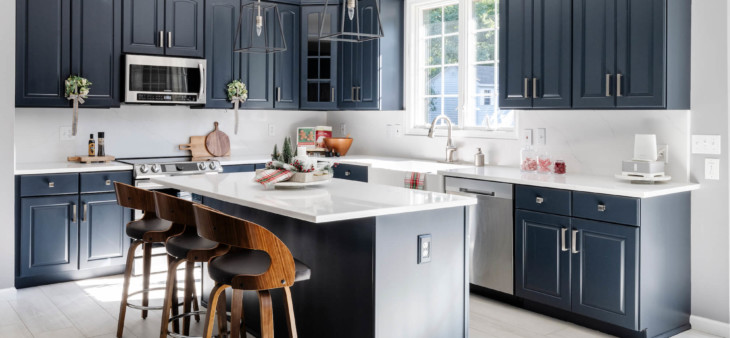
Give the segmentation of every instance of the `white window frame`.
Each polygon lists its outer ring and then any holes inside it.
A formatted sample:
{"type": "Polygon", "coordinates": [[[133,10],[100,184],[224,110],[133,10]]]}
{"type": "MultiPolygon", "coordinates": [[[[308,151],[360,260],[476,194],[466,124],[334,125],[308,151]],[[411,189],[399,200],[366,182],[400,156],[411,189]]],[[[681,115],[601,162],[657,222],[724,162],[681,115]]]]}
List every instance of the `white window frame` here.
{"type": "MultiPolygon", "coordinates": [[[[484,127],[463,127],[469,96],[467,92],[469,78],[467,71],[469,64],[468,56],[470,43],[465,43],[471,39],[469,26],[471,22],[472,12],[472,0],[405,0],[404,51],[404,70],[405,116],[406,134],[424,136],[428,134],[428,126],[417,125],[418,114],[423,114],[423,96],[419,94],[426,80],[424,72],[420,70],[421,62],[419,52],[425,48],[423,41],[423,10],[430,8],[459,4],[459,79],[458,90],[459,94],[458,107],[459,125],[454,125],[454,136],[459,137],[504,139],[518,139],[518,112],[514,110],[515,118],[515,125],[513,130],[491,130],[484,127]]],[[[439,127],[435,134],[439,136],[446,136],[446,127],[439,127]]],[[[495,45],[495,52],[497,60],[499,55],[499,48],[495,45]]],[[[498,86],[494,97],[498,100],[498,86]]],[[[499,60],[495,63],[499,68],[499,60]]]]}

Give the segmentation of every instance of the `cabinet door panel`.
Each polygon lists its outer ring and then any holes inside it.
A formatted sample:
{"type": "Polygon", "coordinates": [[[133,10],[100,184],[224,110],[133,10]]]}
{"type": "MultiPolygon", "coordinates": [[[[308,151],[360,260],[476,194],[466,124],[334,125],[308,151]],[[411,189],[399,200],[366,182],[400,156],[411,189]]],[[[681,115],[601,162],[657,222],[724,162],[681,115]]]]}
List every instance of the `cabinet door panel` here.
{"type": "Polygon", "coordinates": [[[569,240],[567,233],[570,227],[570,218],[561,216],[518,210],[516,211],[515,240],[515,294],[520,297],[548,305],[568,310],[570,309],[570,260],[569,251],[564,249],[569,248],[569,240]]]}
{"type": "Polygon", "coordinates": [[[203,57],[204,53],[204,44],[203,39],[204,25],[204,4],[203,0],[166,0],[165,23],[166,55],[188,57],[203,57]]]}
{"type": "Polygon", "coordinates": [[[125,229],[126,225],[131,219],[131,211],[118,205],[115,193],[95,194],[81,195],[80,204],[79,268],[84,269],[125,264],[125,257],[130,244],[130,239],[126,236],[125,229]]]}
{"type": "Polygon", "coordinates": [[[638,228],[613,224],[574,219],[573,228],[578,231],[577,244],[578,253],[572,255],[573,278],[572,283],[572,311],[576,313],[634,330],[638,329],[637,309],[638,305],[636,291],[638,287],[637,273],[638,269],[638,247],[637,243],[639,234],[638,228]]]}
{"type": "Polygon", "coordinates": [[[19,268],[21,277],[36,276],[78,269],[78,218],[74,219],[73,214],[78,202],[78,195],[22,198],[21,203],[20,241],[19,268]]]}
{"type": "MultiPolygon", "coordinates": [[[[262,109],[270,109],[274,107],[274,88],[273,81],[274,67],[273,63],[274,61],[273,54],[255,53],[240,53],[241,61],[241,75],[242,81],[246,84],[248,91],[248,100],[241,106],[245,108],[262,109]]],[[[252,20],[256,20],[253,6],[247,6],[242,14],[242,29],[241,40],[242,46],[248,46],[251,44],[258,47],[265,47],[265,39],[269,39],[269,45],[273,44],[274,20],[275,12],[271,9],[267,9],[261,14],[265,16],[264,22],[266,30],[268,34],[262,32],[261,36],[257,36],[255,32],[251,32],[249,27],[253,26],[252,20]]],[[[242,3],[244,4],[252,2],[247,0],[242,3]]]]}
{"type": "Polygon", "coordinates": [[[69,38],[71,29],[70,0],[17,0],[16,49],[16,106],[23,107],[68,107],[71,103],[64,97],[65,89],[63,82],[71,73],[71,43],[69,38]]]}
{"type": "Polygon", "coordinates": [[[532,90],[536,95],[533,99],[533,108],[569,108],[571,104],[571,76],[572,36],[571,32],[572,12],[572,0],[558,0],[556,1],[534,1],[533,63],[532,68],[533,78],[537,80],[532,84],[537,86],[532,90]]]}
{"type": "MultiPolygon", "coordinates": [[[[358,78],[357,109],[378,109],[380,104],[379,95],[380,75],[379,62],[380,56],[379,43],[379,39],[359,43],[359,65],[360,63],[358,78]]],[[[376,0],[362,0],[358,2],[359,8],[361,27],[361,31],[370,34],[377,34],[379,30],[376,0]]]]}
{"type": "MultiPolygon", "coordinates": [[[[338,63],[338,108],[345,109],[353,109],[357,107],[357,99],[356,90],[360,83],[362,73],[361,52],[362,48],[361,43],[354,43],[344,42],[339,44],[340,48],[338,63]]],[[[346,17],[344,21],[346,31],[356,31],[354,20],[350,20],[346,17]]]]}
{"type": "Polygon", "coordinates": [[[574,0],[573,7],[573,108],[609,108],[615,106],[616,57],[616,0],[574,0]]]}
{"type": "Polygon", "coordinates": [[[128,53],[162,55],[166,51],[163,46],[166,41],[165,33],[161,38],[160,33],[164,33],[165,27],[165,0],[124,0],[123,7],[123,28],[124,32],[123,37],[123,52],[128,53]]]}
{"type": "MultiPolygon", "coordinates": [[[[299,109],[299,68],[300,58],[299,31],[301,27],[299,6],[286,5],[278,4],[287,51],[274,54],[275,62],[274,68],[275,76],[274,84],[275,88],[275,108],[280,109],[299,109]]],[[[275,34],[275,46],[281,45],[281,34],[275,34]]]]}
{"type": "Polygon", "coordinates": [[[532,108],[531,89],[532,67],[533,13],[532,0],[500,0],[500,25],[504,28],[500,29],[500,53],[499,58],[504,61],[499,69],[499,104],[500,108],[532,108]]]}
{"type": "Polygon", "coordinates": [[[666,0],[643,0],[639,1],[619,0],[618,5],[617,28],[617,73],[622,75],[621,92],[617,99],[617,106],[624,108],[663,108],[665,104],[666,72],[666,0]]]}
{"type": "Polygon", "coordinates": [[[121,0],[81,0],[73,2],[72,7],[72,64],[73,73],[89,79],[94,85],[83,107],[118,107],[120,103],[121,43],[122,16],[121,9],[121,0]]]}
{"type": "Polygon", "coordinates": [[[240,55],[233,52],[233,42],[240,14],[240,0],[207,0],[206,5],[206,39],[205,56],[208,62],[207,67],[207,89],[206,108],[232,108],[233,104],[227,98],[227,85],[232,81],[240,78],[240,55]]]}
{"type": "Polygon", "coordinates": [[[325,21],[324,33],[327,34],[336,31],[338,26],[338,6],[328,6],[326,16],[322,16],[323,6],[302,6],[301,53],[301,85],[300,106],[305,109],[320,109],[324,110],[336,108],[339,93],[336,92],[338,81],[338,71],[337,67],[338,53],[338,44],[331,41],[319,41],[319,31],[321,20],[325,21]]]}

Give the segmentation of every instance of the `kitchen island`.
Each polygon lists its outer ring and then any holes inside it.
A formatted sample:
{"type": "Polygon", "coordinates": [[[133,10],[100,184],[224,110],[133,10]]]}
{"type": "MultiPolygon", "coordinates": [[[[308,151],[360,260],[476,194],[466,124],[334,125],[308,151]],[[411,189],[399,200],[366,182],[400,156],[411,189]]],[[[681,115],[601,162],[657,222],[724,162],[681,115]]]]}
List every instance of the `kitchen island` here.
{"type": "MultiPolygon", "coordinates": [[[[273,232],[289,247],[293,255],[311,267],[311,279],[292,286],[297,326],[300,337],[465,337],[468,330],[468,252],[464,216],[466,207],[476,203],[476,199],[450,195],[335,179],[324,185],[293,190],[268,190],[253,181],[254,173],[234,173],[229,174],[158,178],[153,181],[171,188],[202,195],[205,204],[235,216],[260,224],[273,232]],[[433,243],[426,259],[420,259],[419,238],[422,234],[428,236],[433,243]]],[[[247,329],[254,334],[258,333],[257,301],[253,293],[245,295],[244,306],[247,329]]],[[[276,337],[287,337],[281,294],[276,292],[274,302],[276,337]]],[[[212,285],[204,279],[204,293],[212,285]]]]}

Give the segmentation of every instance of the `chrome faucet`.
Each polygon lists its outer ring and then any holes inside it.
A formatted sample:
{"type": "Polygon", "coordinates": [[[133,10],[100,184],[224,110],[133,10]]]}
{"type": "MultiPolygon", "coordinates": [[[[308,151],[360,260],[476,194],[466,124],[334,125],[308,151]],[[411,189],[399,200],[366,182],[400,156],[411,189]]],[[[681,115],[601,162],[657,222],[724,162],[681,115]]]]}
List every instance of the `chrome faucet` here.
{"type": "Polygon", "coordinates": [[[443,115],[439,115],[433,120],[429,129],[428,134],[428,138],[434,138],[436,123],[442,119],[446,121],[448,126],[447,142],[445,156],[445,163],[451,163],[455,162],[454,158],[454,154],[458,148],[453,145],[452,136],[452,122],[447,116],[443,115]]]}

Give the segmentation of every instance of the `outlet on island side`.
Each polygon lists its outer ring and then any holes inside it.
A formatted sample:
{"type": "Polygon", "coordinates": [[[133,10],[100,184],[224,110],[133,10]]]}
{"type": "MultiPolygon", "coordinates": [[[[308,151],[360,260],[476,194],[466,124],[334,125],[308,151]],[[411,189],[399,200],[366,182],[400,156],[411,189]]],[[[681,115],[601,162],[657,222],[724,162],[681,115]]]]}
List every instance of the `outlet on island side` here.
{"type": "Polygon", "coordinates": [[[418,264],[422,264],[427,263],[431,261],[432,249],[432,238],[430,234],[424,234],[418,236],[418,264]]]}

